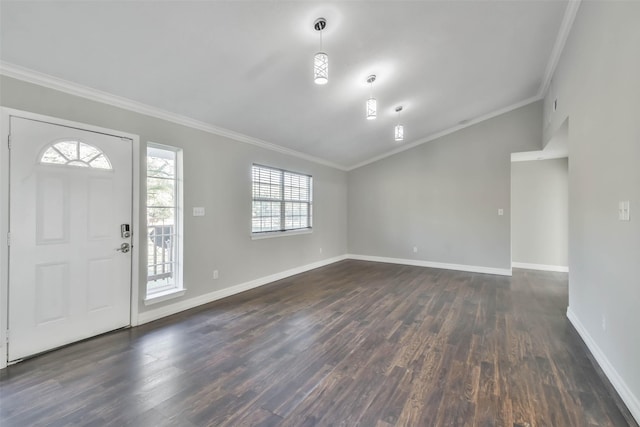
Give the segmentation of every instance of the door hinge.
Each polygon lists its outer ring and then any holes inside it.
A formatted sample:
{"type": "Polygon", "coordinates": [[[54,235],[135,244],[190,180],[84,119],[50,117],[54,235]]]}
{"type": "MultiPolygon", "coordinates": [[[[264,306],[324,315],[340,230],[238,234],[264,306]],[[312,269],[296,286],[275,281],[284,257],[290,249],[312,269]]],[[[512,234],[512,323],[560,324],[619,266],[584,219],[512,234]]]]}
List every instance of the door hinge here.
{"type": "Polygon", "coordinates": [[[7,246],[10,246],[11,242],[11,233],[7,233],[7,246]]]}
{"type": "Polygon", "coordinates": [[[12,146],[11,135],[10,133],[8,136],[8,149],[11,150],[12,146]]]}
{"type": "Polygon", "coordinates": [[[9,329],[7,329],[6,332],[6,344],[9,344],[9,329]]]}

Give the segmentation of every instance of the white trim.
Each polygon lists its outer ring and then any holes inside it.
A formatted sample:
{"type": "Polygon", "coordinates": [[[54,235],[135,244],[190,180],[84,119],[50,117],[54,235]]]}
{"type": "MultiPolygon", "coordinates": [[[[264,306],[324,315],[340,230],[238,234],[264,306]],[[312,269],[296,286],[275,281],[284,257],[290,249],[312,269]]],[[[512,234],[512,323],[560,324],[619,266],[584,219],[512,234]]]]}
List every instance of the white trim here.
{"type": "Polygon", "coordinates": [[[545,96],[547,92],[559,61],[580,5],[582,0],[570,0],[567,5],[565,11],[556,39],[555,43],[548,61],[544,76],[538,91],[538,96],[543,97],[545,96]]]}
{"type": "Polygon", "coordinates": [[[548,271],[555,272],[561,272],[568,273],[569,271],[568,266],[548,265],[527,263],[517,262],[513,262],[511,267],[516,268],[534,270],[548,271]]]}
{"type": "Polygon", "coordinates": [[[450,134],[471,126],[517,109],[541,100],[541,96],[537,95],[532,97],[511,105],[475,118],[465,123],[449,128],[408,144],[405,144],[395,149],[369,159],[347,168],[346,171],[351,171],[366,165],[370,164],[399,153],[443,137],[450,134]]]}
{"type": "Polygon", "coordinates": [[[422,260],[404,259],[384,257],[352,254],[348,254],[346,258],[357,260],[407,265],[433,268],[471,272],[496,275],[511,276],[512,272],[511,269],[505,269],[489,267],[465,265],[427,261],[422,260]]]}
{"type": "Polygon", "coordinates": [[[588,332],[586,328],[581,322],[571,307],[567,307],[567,317],[583,340],[596,361],[617,392],[629,411],[636,421],[640,423],[640,399],[634,395],[622,377],[618,373],[605,354],[588,332]]]}
{"type": "Polygon", "coordinates": [[[288,236],[295,235],[312,234],[313,232],[312,228],[308,228],[306,229],[290,230],[269,232],[253,233],[251,235],[251,240],[258,240],[272,238],[288,236]]]}
{"type": "Polygon", "coordinates": [[[231,139],[237,141],[246,143],[273,151],[292,156],[337,169],[345,171],[345,167],[329,161],[259,139],[164,110],[123,97],[115,95],[23,67],[0,60],[0,74],[17,79],[91,100],[160,119],[231,139]]]}
{"type": "Polygon", "coordinates": [[[155,293],[150,296],[147,296],[144,300],[144,305],[147,306],[159,303],[165,301],[183,296],[187,290],[184,288],[173,288],[166,291],[155,293]]]}
{"type": "MultiPolygon", "coordinates": [[[[140,195],[139,191],[140,175],[139,155],[140,147],[140,141],[138,135],[54,117],[29,112],[0,106],[0,113],[2,125],[0,131],[2,142],[0,149],[0,162],[2,173],[0,173],[0,189],[3,196],[0,200],[0,236],[4,239],[8,231],[9,223],[9,154],[7,146],[7,137],[9,133],[9,124],[11,116],[47,122],[94,132],[102,133],[131,140],[132,146],[132,223],[133,229],[131,259],[131,277],[130,326],[136,326],[138,322],[139,268],[139,259],[136,242],[136,230],[140,230],[139,214],[140,210],[140,195]]],[[[8,309],[8,266],[9,256],[6,243],[2,241],[0,252],[0,273],[0,306],[4,314],[0,318],[0,369],[7,366],[6,336],[8,309]]],[[[144,242],[145,233],[137,235],[144,242]]]]}
{"type": "MultiPolygon", "coordinates": [[[[34,84],[91,100],[160,119],[256,146],[273,151],[292,156],[344,171],[350,171],[450,134],[476,124],[514,110],[540,100],[544,97],[538,95],[475,118],[463,124],[452,127],[420,139],[364,161],[348,167],[256,138],[163,110],[135,101],[42,73],[30,69],[6,62],[0,60],[0,74],[34,84]]],[[[577,1],[572,0],[570,4],[577,1]]]]}
{"type": "Polygon", "coordinates": [[[136,135],[132,135],[132,155],[133,169],[132,218],[132,256],[131,297],[130,324],[132,327],[138,325],[138,314],[140,263],[140,254],[143,253],[143,244],[146,240],[146,228],[141,226],[139,219],[140,217],[140,151],[140,138],[136,135]]]}
{"type": "Polygon", "coordinates": [[[511,153],[511,163],[519,162],[538,161],[565,158],[569,157],[567,153],[545,153],[544,150],[535,151],[521,152],[511,153]]]}
{"type": "Polygon", "coordinates": [[[4,109],[1,109],[0,122],[0,193],[2,196],[0,198],[0,369],[7,367],[7,339],[6,335],[8,316],[8,271],[9,265],[8,261],[9,253],[8,247],[6,241],[8,231],[9,209],[9,152],[7,143],[9,132],[9,116],[4,109]]]}
{"type": "Polygon", "coordinates": [[[344,255],[339,257],[330,258],[291,269],[278,273],[256,279],[196,297],[188,299],[156,309],[143,312],[139,316],[139,320],[140,324],[146,323],[202,305],[249,290],[262,286],[269,283],[340,261],[348,258],[344,255]]]}

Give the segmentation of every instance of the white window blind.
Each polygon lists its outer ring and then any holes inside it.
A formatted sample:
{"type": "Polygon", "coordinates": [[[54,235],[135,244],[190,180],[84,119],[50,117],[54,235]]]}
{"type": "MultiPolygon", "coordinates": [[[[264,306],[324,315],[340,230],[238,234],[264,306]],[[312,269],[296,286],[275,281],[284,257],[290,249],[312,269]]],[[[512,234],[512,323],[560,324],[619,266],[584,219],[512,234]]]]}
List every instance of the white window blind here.
{"type": "Polygon", "coordinates": [[[312,176],[254,164],[252,170],[253,203],[252,208],[252,233],[258,233],[279,232],[291,230],[310,229],[312,225],[312,176]]]}

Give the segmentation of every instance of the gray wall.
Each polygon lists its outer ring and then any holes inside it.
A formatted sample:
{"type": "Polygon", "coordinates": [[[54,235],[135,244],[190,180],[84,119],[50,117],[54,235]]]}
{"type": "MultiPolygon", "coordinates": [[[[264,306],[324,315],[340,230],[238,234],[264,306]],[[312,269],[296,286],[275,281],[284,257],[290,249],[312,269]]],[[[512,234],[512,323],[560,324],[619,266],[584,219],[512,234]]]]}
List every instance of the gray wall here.
{"type": "Polygon", "coordinates": [[[504,269],[511,269],[510,239],[510,152],[537,150],[541,148],[542,134],[542,103],[536,102],[352,171],[348,175],[349,253],[355,254],[504,269]],[[497,216],[498,208],[504,209],[504,216],[497,216]],[[417,253],[412,252],[415,245],[419,248],[417,253]]]}
{"type": "Polygon", "coordinates": [[[512,162],[511,167],[512,248],[512,262],[556,266],[568,266],[568,158],[533,161],[512,162]]]}
{"type": "MultiPolygon", "coordinates": [[[[347,193],[345,172],[297,158],[179,125],[2,76],[0,82],[2,106],[23,110],[140,135],[142,171],[147,141],[181,147],[184,154],[184,204],[186,212],[184,220],[184,281],[187,292],[181,299],[189,299],[293,268],[345,254],[347,247],[347,193]],[[312,234],[308,234],[256,240],[250,239],[251,209],[251,178],[250,169],[253,162],[292,170],[313,175],[314,183],[314,228],[312,234]],[[193,206],[206,207],[206,217],[194,217],[190,215],[193,206]],[[214,281],[211,276],[214,269],[219,269],[220,278],[214,281]]],[[[139,303],[140,312],[179,302],[180,298],[147,307],[139,303]]],[[[140,267],[140,297],[145,296],[146,270],[140,267]]],[[[144,179],[142,179],[140,224],[144,224],[144,179]]],[[[138,238],[146,242],[145,230],[138,230],[138,238]]],[[[146,265],[144,254],[139,252],[140,266],[146,265]]]]}
{"type": "Polygon", "coordinates": [[[569,312],[591,346],[599,351],[601,362],[606,359],[609,366],[603,366],[612,379],[613,371],[623,383],[628,405],[640,422],[640,241],[640,2],[583,2],[581,5],[545,101],[545,136],[548,140],[568,117],[568,140],[570,157],[569,178],[569,312]],[[630,200],[631,222],[618,221],[618,201],[630,200]],[[551,104],[558,98],[558,110],[553,114],[551,104]]]}

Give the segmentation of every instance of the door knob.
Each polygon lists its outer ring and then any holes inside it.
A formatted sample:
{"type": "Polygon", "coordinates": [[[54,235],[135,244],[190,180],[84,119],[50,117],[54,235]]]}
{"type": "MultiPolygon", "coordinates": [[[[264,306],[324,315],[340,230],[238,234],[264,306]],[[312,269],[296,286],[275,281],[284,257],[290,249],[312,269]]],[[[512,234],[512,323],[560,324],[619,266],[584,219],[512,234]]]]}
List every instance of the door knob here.
{"type": "Polygon", "coordinates": [[[121,248],[119,248],[115,250],[120,251],[124,253],[128,253],[130,251],[130,247],[129,243],[122,243],[120,247],[121,248]]]}

